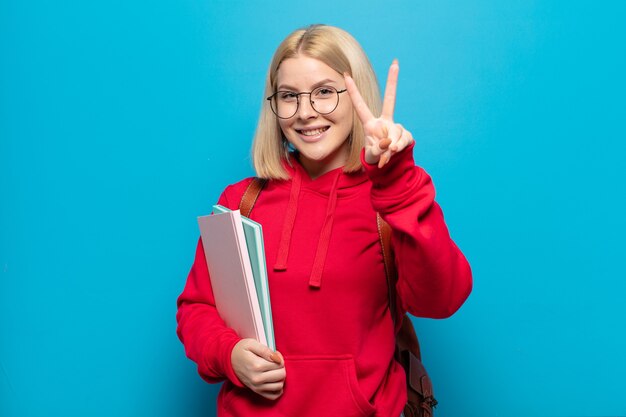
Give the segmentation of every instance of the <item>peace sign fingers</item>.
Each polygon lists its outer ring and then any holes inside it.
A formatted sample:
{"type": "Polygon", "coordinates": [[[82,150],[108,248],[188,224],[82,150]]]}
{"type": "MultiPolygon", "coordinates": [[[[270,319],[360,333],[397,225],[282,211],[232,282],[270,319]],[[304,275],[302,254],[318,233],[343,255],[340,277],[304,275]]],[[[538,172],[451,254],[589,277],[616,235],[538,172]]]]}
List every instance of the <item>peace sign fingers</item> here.
{"type": "Polygon", "coordinates": [[[364,151],[365,162],[372,164],[377,164],[380,169],[389,162],[393,155],[401,151],[413,142],[412,134],[398,124],[394,123],[393,116],[395,106],[399,69],[399,63],[395,58],[389,69],[382,107],[381,117],[375,117],[361,95],[354,81],[348,74],[344,74],[346,88],[356,113],[363,126],[365,136],[364,151]]]}
{"type": "Polygon", "coordinates": [[[398,81],[399,65],[398,60],[394,59],[389,69],[387,81],[385,89],[383,105],[382,110],[381,117],[389,120],[393,120],[393,116],[395,104],[397,85],[398,81]]]}

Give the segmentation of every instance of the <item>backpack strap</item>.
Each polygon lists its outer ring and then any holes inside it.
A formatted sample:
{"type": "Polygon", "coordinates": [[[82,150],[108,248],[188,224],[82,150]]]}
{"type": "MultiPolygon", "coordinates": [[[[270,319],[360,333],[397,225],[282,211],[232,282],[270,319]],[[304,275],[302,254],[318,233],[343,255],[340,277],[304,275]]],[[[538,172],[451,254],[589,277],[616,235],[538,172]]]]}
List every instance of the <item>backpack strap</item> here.
{"type": "Polygon", "coordinates": [[[395,327],[397,319],[396,296],[395,286],[397,279],[397,272],[395,266],[391,245],[391,228],[387,222],[383,219],[377,211],[376,218],[377,226],[382,252],[388,287],[389,305],[390,310],[395,327]]]}
{"type": "Polygon", "coordinates": [[[239,206],[240,212],[244,216],[248,218],[260,193],[266,184],[268,180],[262,178],[254,177],[250,184],[248,186],[241,199],[239,206]]]}
{"type": "Polygon", "coordinates": [[[377,213],[377,222],[384,263],[388,286],[389,306],[396,332],[396,336],[397,346],[400,351],[408,350],[421,359],[419,343],[410,319],[408,315],[400,316],[399,311],[396,309],[397,305],[397,296],[396,285],[398,278],[391,245],[391,238],[392,230],[388,223],[383,220],[379,213],[377,213]]]}
{"type": "Polygon", "coordinates": [[[410,318],[406,313],[401,317],[396,309],[397,296],[396,285],[398,278],[391,245],[391,228],[388,223],[383,220],[379,213],[377,213],[377,223],[388,286],[389,306],[396,332],[396,358],[403,367],[406,375],[408,400],[403,412],[406,417],[432,417],[434,408],[438,401],[434,398],[431,380],[421,361],[421,353],[416,333],[410,318]]]}

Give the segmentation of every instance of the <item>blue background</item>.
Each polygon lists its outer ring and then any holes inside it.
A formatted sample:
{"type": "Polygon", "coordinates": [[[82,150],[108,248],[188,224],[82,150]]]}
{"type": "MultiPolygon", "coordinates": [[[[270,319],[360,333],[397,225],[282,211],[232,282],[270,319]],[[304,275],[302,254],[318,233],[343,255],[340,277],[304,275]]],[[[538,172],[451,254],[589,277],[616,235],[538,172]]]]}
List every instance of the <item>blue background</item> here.
{"type": "Polygon", "coordinates": [[[252,174],[248,151],[262,99],[264,77],[274,48],[292,29],[319,21],[344,27],[362,43],[382,81],[394,56],[401,64],[396,116],[416,137],[415,159],[433,175],[451,233],[472,264],[475,278],[474,293],[456,316],[447,320],[415,320],[440,404],[437,416],[626,416],[626,354],[625,187],[626,5],[617,1],[416,1],[364,3],[320,0],[315,2],[189,1],[0,1],[0,415],[4,417],[74,416],[212,416],[218,387],[202,382],[175,335],[175,300],[184,284],[197,240],[196,215],[207,214],[224,186],[252,174]]]}

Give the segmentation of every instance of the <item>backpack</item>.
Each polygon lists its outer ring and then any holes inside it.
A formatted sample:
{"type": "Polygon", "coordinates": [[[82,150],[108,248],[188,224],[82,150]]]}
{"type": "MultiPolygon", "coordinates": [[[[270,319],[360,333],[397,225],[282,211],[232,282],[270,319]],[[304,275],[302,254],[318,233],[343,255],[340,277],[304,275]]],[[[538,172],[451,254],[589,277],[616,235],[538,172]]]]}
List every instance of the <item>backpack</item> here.
{"type": "MultiPolygon", "coordinates": [[[[396,290],[396,284],[398,277],[393,258],[393,253],[391,245],[391,228],[377,212],[377,225],[384,263],[389,295],[389,306],[396,330],[396,341],[395,358],[405,369],[408,399],[403,411],[405,417],[433,417],[433,408],[438,404],[433,395],[432,383],[421,361],[419,343],[413,325],[407,313],[400,317],[396,308],[397,295],[396,290]]],[[[240,211],[243,216],[249,217],[255,203],[267,180],[255,177],[242,196],[239,206],[240,211]]]]}

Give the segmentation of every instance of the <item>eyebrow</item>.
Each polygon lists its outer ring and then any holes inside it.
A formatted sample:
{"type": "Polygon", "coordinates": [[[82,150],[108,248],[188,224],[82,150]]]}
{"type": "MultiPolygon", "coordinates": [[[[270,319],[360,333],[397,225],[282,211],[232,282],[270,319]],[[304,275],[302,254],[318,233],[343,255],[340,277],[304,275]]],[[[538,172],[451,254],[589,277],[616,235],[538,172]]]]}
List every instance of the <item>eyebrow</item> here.
{"type": "MultiPolygon", "coordinates": [[[[317,82],[311,86],[311,91],[320,86],[327,84],[332,83],[336,84],[338,82],[336,81],[328,78],[317,82]]],[[[285,84],[282,84],[277,87],[278,92],[279,91],[284,89],[288,90],[293,91],[297,90],[295,88],[289,85],[285,84]]]]}

